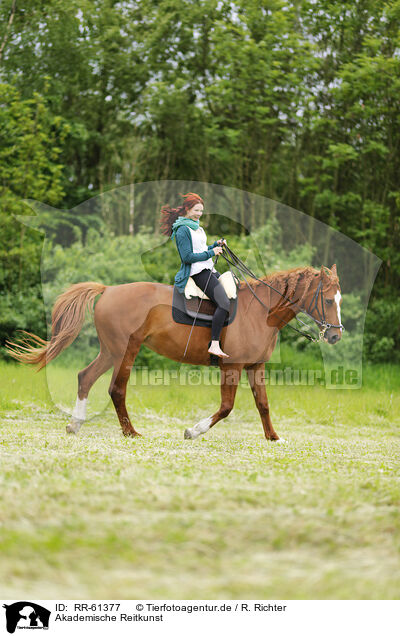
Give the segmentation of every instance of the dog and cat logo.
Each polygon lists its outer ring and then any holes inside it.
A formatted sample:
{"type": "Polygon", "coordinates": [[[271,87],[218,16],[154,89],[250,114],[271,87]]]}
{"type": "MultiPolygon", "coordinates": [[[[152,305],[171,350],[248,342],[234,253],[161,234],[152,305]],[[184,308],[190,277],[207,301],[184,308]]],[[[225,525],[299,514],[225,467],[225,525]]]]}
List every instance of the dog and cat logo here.
{"type": "Polygon", "coordinates": [[[49,619],[51,612],[45,608],[35,603],[28,601],[21,601],[8,605],[4,604],[3,606],[6,612],[6,626],[8,633],[13,634],[16,629],[48,629],[49,619]]]}

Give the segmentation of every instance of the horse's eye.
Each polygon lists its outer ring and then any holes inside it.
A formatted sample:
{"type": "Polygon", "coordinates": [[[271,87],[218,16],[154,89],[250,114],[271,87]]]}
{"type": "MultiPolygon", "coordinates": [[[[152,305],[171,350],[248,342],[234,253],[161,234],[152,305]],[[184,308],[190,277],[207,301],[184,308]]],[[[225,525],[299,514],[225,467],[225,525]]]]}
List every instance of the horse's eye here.
{"type": "Polygon", "coordinates": [[[326,299],[326,301],[325,301],[327,305],[331,305],[333,304],[333,300],[331,299],[326,299]]]}

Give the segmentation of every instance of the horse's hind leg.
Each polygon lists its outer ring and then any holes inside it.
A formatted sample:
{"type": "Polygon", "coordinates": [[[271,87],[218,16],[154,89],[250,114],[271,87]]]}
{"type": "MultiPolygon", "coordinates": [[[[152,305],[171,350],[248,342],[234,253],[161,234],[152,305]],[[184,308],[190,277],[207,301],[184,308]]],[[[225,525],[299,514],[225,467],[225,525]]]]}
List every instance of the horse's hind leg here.
{"type": "Polygon", "coordinates": [[[184,439],[195,439],[200,435],[205,433],[219,421],[229,415],[233,407],[237,389],[241,374],[242,369],[242,365],[229,365],[224,363],[221,373],[221,402],[219,410],[211,416],[201,420],[191,428],[184,431],[184,439]]]}
{"type": "Polygon", "coordinates": [[[126,390],[128,381],[134,361],[140,349],[142,341],[136,336],[132,335],[129,340],[128,346],[124,356],[115,362],[114,367],[114,371],[109,390],[115,409],[121,425],[122,431],[125,436],[135,437],[140,435],[134,428],[131,423],[126,407],[126,390]]]}
{"type": "Polygon", "coordinates": [[[112,359],[110,354],[105,350],[101,350],[97,358],[78,374],[78,393],[75,406],[72,415],[72,421],[66,427],[67,433],[77,433],[86,418],[87,397],[91,388],[98,378],[112,366],[112,359]]]}

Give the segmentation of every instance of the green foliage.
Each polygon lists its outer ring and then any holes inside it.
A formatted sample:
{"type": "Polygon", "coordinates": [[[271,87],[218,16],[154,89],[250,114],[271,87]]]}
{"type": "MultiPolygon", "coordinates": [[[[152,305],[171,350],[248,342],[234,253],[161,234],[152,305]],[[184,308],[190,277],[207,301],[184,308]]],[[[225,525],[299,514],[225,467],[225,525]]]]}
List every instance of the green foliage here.
{"type": "Polygon", "coordinates": [[[367,313],[366,328],[366,349],[368,353],[367,359],[378,362],[383,362],[388,360],[400,362],[400,333],[399,328],[400,300],[396,298],[390,301],[387,299],[376,299],[371,305],[367,313]]]}
{"type": "Polygon", "coordinates": [[[43,238],[17,221],[16,216],[26,214],[27,208],[22,199],[28,196],[45,199],[54,204],[58,203],[63,195],[61,184],[62,167],[58,161],[60,150],[57,144],[60,122],[48,110],[41,96],[35,93],[30,99],[22,99],[18,90],[14,87],[3,83],[0,87],[0,231],[0,342],[13,335],[16,328],[27,328],[43,336],[44,328],[44,316],[40,284],[40,257],[43,238]]]}

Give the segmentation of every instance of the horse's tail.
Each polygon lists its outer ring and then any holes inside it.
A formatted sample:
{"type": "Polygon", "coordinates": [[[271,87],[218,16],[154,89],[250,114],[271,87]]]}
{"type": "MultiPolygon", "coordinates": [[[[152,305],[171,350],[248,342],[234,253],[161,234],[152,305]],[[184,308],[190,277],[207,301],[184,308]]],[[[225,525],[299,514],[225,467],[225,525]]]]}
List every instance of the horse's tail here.
{"type": "Polygon", "coordinates": [[[47,341],[31,333],[23,331],[24,336],[20,343],[6,343],[10,355],[20,362],[38,365],[39,370],[54,359],[75,340],[81,329],[85,318],[86,310],[92,311],[96,296],[104,292],[107,286],[97,282],[84,282],[73,285],[57,298],[52,313],[52,320],[51,339],[47,341]]]}

